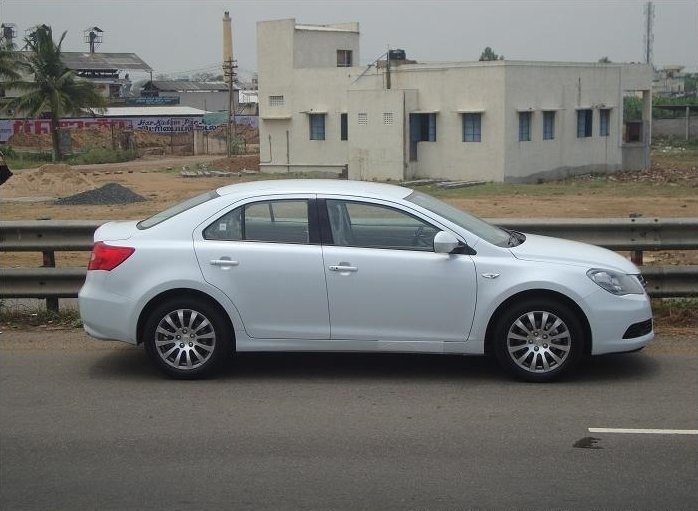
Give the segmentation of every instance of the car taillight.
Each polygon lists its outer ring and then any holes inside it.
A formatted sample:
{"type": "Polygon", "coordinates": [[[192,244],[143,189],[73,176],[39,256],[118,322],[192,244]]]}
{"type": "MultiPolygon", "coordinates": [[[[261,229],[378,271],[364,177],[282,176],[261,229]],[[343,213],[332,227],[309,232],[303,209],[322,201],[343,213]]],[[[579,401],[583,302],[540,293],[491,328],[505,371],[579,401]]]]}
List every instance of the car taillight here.
{"type": "Polygon", "coordinates": [[[135,252],[135,249],[131,247],[124,247],[108,245],[102,242],[98,242],[94,244],[88,268],[88,270],[104,270],[109,271],[117,267],[135,252]]]}

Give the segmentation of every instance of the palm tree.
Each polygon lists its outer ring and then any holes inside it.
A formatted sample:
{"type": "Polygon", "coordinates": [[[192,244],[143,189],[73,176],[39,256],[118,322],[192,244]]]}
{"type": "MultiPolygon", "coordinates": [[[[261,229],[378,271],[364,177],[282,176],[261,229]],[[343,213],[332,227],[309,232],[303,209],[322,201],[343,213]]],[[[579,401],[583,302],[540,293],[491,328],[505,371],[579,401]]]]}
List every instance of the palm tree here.
{"type": "Polygon", "coordinates": [[[20,79],[20,75],[17,71],[18,67],[18,53],[13,50],[15,49],[5,41],[0,42],[0,85],[4,85],[7,81],[20,79]]]}
{"type": "Polygon", "coordinates": [[[51,26],[40,25],[25,38],[26,50],[23,66],[29,75],[33,77],[32,81],[18,79],[9,81],[8,85],[20,93],[19,97],[11,99],[6,105],[6,109],[12,109],[17,113],[25,113],[29,116],[36,117],[46,112],[50,113],[53,154],[54,160],[61,160],[62,156],[59,141],[59,120],[64,115],[79,115],[87,109],[102,110],[107,103],[91,82],[76,80],[75,74],[64,66],[61,56],[61,46],[67,32],[63,33],[57,44],[53,41],[51,26]]]}

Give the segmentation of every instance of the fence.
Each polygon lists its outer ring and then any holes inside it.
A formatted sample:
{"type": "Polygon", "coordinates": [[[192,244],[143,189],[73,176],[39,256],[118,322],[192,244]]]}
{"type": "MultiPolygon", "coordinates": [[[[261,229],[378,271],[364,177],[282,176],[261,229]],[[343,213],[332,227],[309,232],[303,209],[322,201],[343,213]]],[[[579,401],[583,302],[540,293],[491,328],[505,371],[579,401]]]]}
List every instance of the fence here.
{"type": "MultiPolygon", "coordinates": [[[[41,298],[47,300],[47,308],[57,311],[59,298],[75,298],[85,278],[86,269],[82,268],[55,268],[55,251],[91,251],[93,234],[97,227],[106,221],[0,221],[0,252],[42,252],[43,266],[39,268],[0,268],[0,298],[41,298]]],[[[642,251],[671,250],[698,250],[698,217],[662,219],[656,218],[577,219],[489,219],[491,223],[528,233],[557,237],[599,245],[614,250],[631,252],[635,263],[642,264],[642,251]]],[[[654,297],[677,297],[698,296],[698,265],[688,266],[643,266],[642,271],[648,283],[648,293],[654,297]]]]}

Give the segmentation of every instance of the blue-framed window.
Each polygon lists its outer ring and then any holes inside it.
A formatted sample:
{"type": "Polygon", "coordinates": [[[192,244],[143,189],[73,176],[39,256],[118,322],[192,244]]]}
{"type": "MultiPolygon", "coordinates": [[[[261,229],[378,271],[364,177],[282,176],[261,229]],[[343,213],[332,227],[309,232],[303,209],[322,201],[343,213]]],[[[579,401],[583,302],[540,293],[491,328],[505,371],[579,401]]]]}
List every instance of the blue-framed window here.
{"type": "Polygon", "coordinates": [[[309,114],[310,140],[325,140],[325,114],[309,114]]]}
{"type": "Polygon", "coordinates": [[[577,111],[577,138],[587,138],[592,136],[593,116],[593,110],[589,109],[582,109],[577,111]]]}
{"type": "Polygon", "coordinates": [[[532,112],[519,112],[519,141],[531,141],[531,126],[532,112]]]}
{"type": "Polygon", "coordinates": [[[465,113],[462,115],[463,135],[463,142],[481,142],[481,113],[465,113]]]}
{"type": "Polygon", "coordinates": [[[604,137],[608,137],[610,133],[610,117],[611,109],[600,109],[599,112],[600,116],[599,121],[599,136],[604,137]]]}
{"type": "Polygon", "coordinates": [[[555,137],[555,111],[543,111],[543,140],[553,140],[555,137]]]}
{"type": "Polygon", "coordinates": [[[348,140],[348,114],[346,113],[341,113],[340,116],[340,140],[344,141],[348,140]]]}

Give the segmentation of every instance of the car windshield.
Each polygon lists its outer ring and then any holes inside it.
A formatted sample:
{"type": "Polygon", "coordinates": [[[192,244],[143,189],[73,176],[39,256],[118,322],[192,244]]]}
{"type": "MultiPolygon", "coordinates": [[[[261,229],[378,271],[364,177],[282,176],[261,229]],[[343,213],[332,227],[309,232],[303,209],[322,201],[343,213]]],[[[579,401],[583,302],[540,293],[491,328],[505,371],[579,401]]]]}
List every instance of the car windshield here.
{"type": "Polygon", "coordinates": [[[175,205],[167,209],[139,222],[136,227],[139,229],[147,229],[192,208],[219,196],[219,194],[215,191],[212,191],[196,196],[175,205]]]}
{"type": "Polygon", "coordinates": [[[415,191],[405,199],[424,208],[452,222],[466,230],[494,245],[501,246],[511,246],[512,233],[490,224],[431,196],[415,191]]]}

